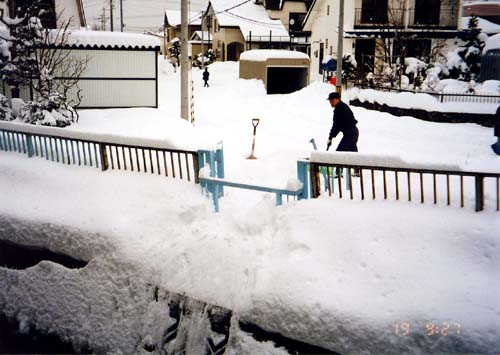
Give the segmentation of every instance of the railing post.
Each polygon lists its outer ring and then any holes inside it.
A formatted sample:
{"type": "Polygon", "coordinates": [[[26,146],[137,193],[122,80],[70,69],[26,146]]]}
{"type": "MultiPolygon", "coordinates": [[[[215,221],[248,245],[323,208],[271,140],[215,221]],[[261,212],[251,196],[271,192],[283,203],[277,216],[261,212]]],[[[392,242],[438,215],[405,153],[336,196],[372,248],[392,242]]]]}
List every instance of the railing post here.
{"type": "Polygon", "coordinates": [[[210,183],[209,186],[209,190],[211,186],[212,194],[214,205],[215,212],[219,212],[220,211],[219,204],[219,184],[215,183],[210,183]]]}
{"type": "MultiPolygon", "coordinates": [[[[197,155],[198,159],[198,176],[201,169],[205,168],[204,167],[206,162],[206,154],[207,152],[202,150],[198,150],[197,155]]],[[[207,183],[203,182],[201,182],[200,185],[203,193],[206,188],[208,192],[208,187],[207,183]]]]}
{"type": "Polygon", "coordinates": [[[3,132],[1,129],[0,132],[0,150],[5,150],[5,151],[7,150],[5,145],[5,149],[4,147],[3,136],[3,132]]]}
{"type": "Polygon", "coordinates": [[[350,168],[345,168],[346,175],[346,179],[345,186],[347,191],[350,190],[351,190],[351,175],[350,168]]]}
{"type": "Polygon", "coordinates": [[[193,160],[194,175],[195,183],[198,184],[199,184],[199,173],[200,169],[199,164],[199,151],[196,153],[192,154],[193,160]]]}
{"type": "Polygon", "coordinates": [[[297,170],[298,180],[302,183],[303,187],[301,192],[299,192],[297,196],[298,200],[307,199],[309,198],[310,193],[309,183],[309,179],[307,171],[308,165],[309,167],[309,162],[303,161],[297,161],[297,170]]]}
{"type": "Polygon", "coordinates": [[[32,135],[26,134],[26,138],[27,152],[29,158],[33,157],[35,152],[34,153],[34,148],[32,139],[32,135]]]}
{"type": "Polygon", "coordinates": [[[320,175],[319,166],[315,163],[310,162],[310,177],[311,181],[312,197],[316,198],[320,196],[321,189],[320,184],[320,175]]]}
{"type": "Polygon", "coordinates": [[[478,212],[483,210],[484,208],[484,176],[480,175],[476,175],[475,178],[475,198],[476,202],[475,211],[478,212]]]}
{"type": "Polygon", "coordinates": [[[278,192],[276,194],[276,206],[281,206],[282,204],[282,193],[278,192]]]}
{"type": "Polygon", "coordinates": [[[106,149],[106,145],[103,143],[99,143],[99,148],[101,163],[101,170],[103,171],[108,170],[109,165],[107,153],[106,149]]]}
{"type": "MultiPolygon", "coordinates": [[[[224,164],[223,147],[221,142],[220,142],[217,149],[215,153],[216,167],[216,174],[217,178],[224,178],[224,164]]],[[[219,192],[220,196],[224,196],[224,191],[223,186],[220,186],[220,188],[219,192]]]]}

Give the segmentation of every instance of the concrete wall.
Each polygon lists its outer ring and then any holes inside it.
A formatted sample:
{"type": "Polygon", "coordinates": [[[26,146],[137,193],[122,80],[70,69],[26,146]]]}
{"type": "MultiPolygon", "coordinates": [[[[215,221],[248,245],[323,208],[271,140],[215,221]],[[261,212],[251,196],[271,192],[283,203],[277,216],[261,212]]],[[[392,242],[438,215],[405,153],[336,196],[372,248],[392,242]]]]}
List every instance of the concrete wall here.
{"type": "Polygon", "coordinates": [[[269,67],[292,68],[304,68],[307,70],[306,79],[304,82],[304,86],[308,85],[310,80],[309,69],[310,61],[307,59],[279,58],[271,58],[264,61],[259,61],[239,60],[239,77],[243,79],[257,79],[262,80],[267,90],[268,80],[267,73],[269,67]]]}

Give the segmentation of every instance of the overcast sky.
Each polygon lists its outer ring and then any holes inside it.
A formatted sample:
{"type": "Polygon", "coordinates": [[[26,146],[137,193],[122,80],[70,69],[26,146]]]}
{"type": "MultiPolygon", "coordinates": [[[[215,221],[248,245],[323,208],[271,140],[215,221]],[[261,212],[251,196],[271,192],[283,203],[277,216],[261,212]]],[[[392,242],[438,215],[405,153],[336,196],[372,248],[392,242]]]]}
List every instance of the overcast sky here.
{"type": "MultiPolygon", "coordinates": [[[[142,33],[146,30],[156,31],[162,26],[163,20],[163,13],[165,9],[180,9],[180,0],[123,0],[123,7],[125,31],[142,33]]],[[[109,8],[110,0],[83,0],[88,26],[101,25],[98,19],[102,13],[104,7],[105,9],[107,18],[106,27],[109,31],[109,8]]],[[[120,29],[120,0],[113,0],[115,5],[113,17],[115,31],[120,29]]],[[[191,0],[189,2],[191,11],[204,10],[209,0],[191,0]]]]}

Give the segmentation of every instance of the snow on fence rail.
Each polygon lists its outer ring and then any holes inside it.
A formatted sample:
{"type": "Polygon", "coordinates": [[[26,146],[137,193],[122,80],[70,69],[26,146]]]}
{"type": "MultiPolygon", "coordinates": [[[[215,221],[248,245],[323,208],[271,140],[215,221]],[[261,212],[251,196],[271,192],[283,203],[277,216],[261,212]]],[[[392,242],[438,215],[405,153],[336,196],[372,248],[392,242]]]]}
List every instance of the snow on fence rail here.
{"type": "Polygon", "coordinates": [[[453,92],[449,92],[443,93],[430,91],[408,90],[396,88],[374,85],[376,86],[370,85],[360,84],[360,89],[373,89],[382,91],[386,91],[399,93],[404,92],[418,94],[427,94],[434,97],[441,103],[459,102],[462,103],[475,103],[496,104],[500,104],[500,95],[497,93],[483,93],[479,94],[473,93],[453,92]]]}
{"type": "Polygon", "coordinates": [[[474,201],[476,211],[481,211],[488,205],[495,206],[496,211],[500,211],[500,173],[463,171],[459,167],[447,165],[417,164],[408,163],[398,157],[385,157],[365,155],[357,153],[344,153],[312,152],[310,159],[310,174],[299,174],[299,178],[307,187],[310,182],[310,188],[304,188],[315,198],[321,195],[322,185],[329,196],[343,197],[342,182],[344,178],[350,199],[358,198],[363,200],[370,195],[374,200],[381,189],[385,200],[391,195],[397,200],[407,198],[410,203],[416,194],[421,204],[431,199],[434,204],[442,203],[450,206],[454,200],[460,200],[460,207],[464,207],[466,201],[474,201]],[[347,169],[346,178],[334,176],[333,168],[347,169]],[[351,169],[359,169],[360,176],[355,178],[350,174],[351,169]],[[334,180],[337,180],[338,191],[336,193],[334,180]]]}
{"type": "Polygon", "coordinates": [[[52,161],[67,164],[88,166],[98,168],[104,171],[110,168],[114,170],[127,170],[169,176],[175,178],[185,179],[199,183],[198,174],[200,167],[197,151],[182,150],[166,147],[165,142],[142,139],[134,139],[134,144],[127,144],[125,138],[116,136],[88,134],[82,132],[62,131],[56,128],[24,125],[0,122],[0,150],[17,152],[26,154],[30,157],[36,156],[52,161]]]}

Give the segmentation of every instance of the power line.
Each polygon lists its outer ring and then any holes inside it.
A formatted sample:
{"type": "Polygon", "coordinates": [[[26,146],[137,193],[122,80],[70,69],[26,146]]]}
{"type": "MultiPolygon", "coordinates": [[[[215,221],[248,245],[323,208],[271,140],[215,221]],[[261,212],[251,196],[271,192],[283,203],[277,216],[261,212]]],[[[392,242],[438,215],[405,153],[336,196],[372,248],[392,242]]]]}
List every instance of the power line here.
{"type": "Polygon", "coordinates": [[[274,24],[266,22],[264,22],[248,18],[238,15],[228,12],[226,12],[227,15],[235,17],[246,21],[254,23],[263,25],[270,28],[277,28],[275,29],[281,28],[284,26],[279,24],[274,24]]]}

